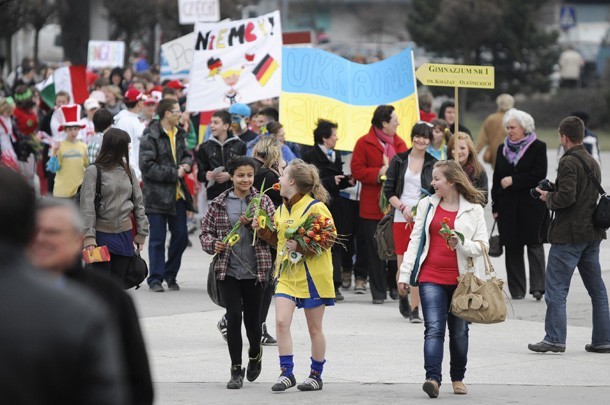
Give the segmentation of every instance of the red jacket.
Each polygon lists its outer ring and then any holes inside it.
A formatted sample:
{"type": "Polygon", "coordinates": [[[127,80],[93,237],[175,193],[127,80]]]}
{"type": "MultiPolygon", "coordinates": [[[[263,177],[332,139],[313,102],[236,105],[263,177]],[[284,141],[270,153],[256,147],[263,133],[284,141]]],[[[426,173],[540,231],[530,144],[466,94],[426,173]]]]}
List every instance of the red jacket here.
{"type": "MultiPolygon", "coordinates": [[[[351,170],[352,176],[362,184],[360,199],[360,217],[365,219],[378,220],[382,219],[383,215],[379,207],[380,194],[382,189],[382,184],[377,182],[379,171],[383,164],[383,155],[384,149],[381,143],[375,134],[373,127],[371,126],[369,133],[359,138],[354,148],[351,164],[351,170]]],[[[396,135],[395,140],[395,147],[396,153],[407,152],[407,147],[403,139],[396,135]]]]}

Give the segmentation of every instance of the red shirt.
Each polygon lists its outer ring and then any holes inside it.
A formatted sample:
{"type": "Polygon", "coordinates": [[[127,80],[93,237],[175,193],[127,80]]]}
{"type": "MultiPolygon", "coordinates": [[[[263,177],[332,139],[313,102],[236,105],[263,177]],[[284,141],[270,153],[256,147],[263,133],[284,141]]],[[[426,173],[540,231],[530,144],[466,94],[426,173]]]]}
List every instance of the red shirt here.
{"type": "Polygon", "coordinates": [[[439,204],[430,226],[430,245],[427,256],[422,265],[418,281],[421,282],[429,282],[444,285],[458,285],[457,278],[459,275],[456,252],[451,250],[447,245],[446,241],[440,233],[441,225],[441,221],[445,218],[449,219],[448,226],[453,230],[457,211],[452,212],[444,210],[439,204]]]}

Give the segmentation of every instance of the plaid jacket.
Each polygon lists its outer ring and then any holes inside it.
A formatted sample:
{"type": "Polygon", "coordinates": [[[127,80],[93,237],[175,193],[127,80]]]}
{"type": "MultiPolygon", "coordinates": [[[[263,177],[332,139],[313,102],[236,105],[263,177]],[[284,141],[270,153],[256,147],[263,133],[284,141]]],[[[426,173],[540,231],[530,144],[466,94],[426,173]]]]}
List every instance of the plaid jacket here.
{"type": "MultiPolygon", "coordinates": [[[[202,229],[199,237],[203,250],[209,254],[213,255],[215,242],[221,240],[231,231],[232,227],[226,209],[225,200],[232,188],[221,194],[212,201],[206,215],[202,221],[202,229]]],[[[254,247],[257,265],[257,281],[264,282],[267,276],[273,268],[273,264],[269,245],[260,238],[258,238],[254,247]]],[[[217,274],[217,280],[224,280],[227,272],[229,256],[229,251],[218,253],[214,268],[217,274]]],[[[275,208],[270,198],[265,194],[261,200],[261,207],[272,219],[275,211],[275,208]]],[[[259,194],[258,190],[251,188],[251,193],[245,198],[248,204],[253,198],[259,194]]],[[[251,226],[246,228],[252,232],[251,226]]]]}

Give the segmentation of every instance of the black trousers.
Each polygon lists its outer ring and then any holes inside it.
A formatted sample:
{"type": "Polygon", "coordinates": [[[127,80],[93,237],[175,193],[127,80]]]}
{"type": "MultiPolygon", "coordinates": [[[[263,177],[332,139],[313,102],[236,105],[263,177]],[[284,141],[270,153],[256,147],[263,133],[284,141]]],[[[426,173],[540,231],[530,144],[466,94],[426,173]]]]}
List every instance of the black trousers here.
{"type": "Polygon", "coordinates": [[[126,273],[128,269],[131,259],[131,257],[119,255],[111,253],[110,256],[110,262],[100,262],[91,264],[91,268],[96,271],[100,271],[109,273],[119,281],[121,285],[123,285],[126,273]]]}
{"type": "MultiPolygon", "coordinates": [[[[523,251],[523,246],[505,246],[505,261],[507,273],[509,291],[512,297],[522,296],[526,296],[526,274],[523,251]]],[[[537,245],[527,245],[527,252],[530,275],[530,284],[529,293],[536,291],[545,292],[545,258],[543,244],[537,245]]]]}
{"type": "Polygon", "coordinates": [[[343,270],[351,272],[353,268],[355,277],[366,281],[367,277],[366,265],[363,261],[362,255],[357,255],[357,240],[359,237],[358,229],[359,217],[359,201],[344,199],[343,217],[345,222],[345,237],[348,239],[344,242],[346,249],[341,251],[342,258],[341,263],[343,270]],[[354,255],[356,255],[356,260],[355,265],[353,262],[354,255]]]}
{"type": "MultiPolygon", "coordinates": [[[[365,265],[368,272],[369,283],[371,294],[373,299],[387,299],[386,263],[378,257],[376,243],[374,236],[379,221],[360,218],[358,226],[357,256],[361,256],[361,260],[365,265]]],[[[360,278],[357,273],[356,278],[360,278]]]]}
{"type": "Polygon", "coordinates": [[[262,330],[260,317],[263,292],[263,284],[257,283],[255,279],[242,280],[238,280],[233,277],[226,276],[224,280],[217,280],[220,286],[225,298],[227,314],[227,338],[229,351],[232,365],[242,365],[242,350],[243,346],[241,330],[242,320],[242,307],[243,309],[243,319],[250,347],[249,356],[256,357],[260,352],[262,330]]]}

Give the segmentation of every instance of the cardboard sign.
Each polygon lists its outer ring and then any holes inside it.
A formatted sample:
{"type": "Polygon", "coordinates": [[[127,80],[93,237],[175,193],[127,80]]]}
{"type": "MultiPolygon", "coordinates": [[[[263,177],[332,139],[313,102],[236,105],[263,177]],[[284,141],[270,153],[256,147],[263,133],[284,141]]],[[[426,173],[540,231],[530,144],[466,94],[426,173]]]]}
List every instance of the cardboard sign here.
{"type": "Polygon", "coordinates": [[[469,88],[494,89],[495,85],[494,66],[488,66],[460,65],[425,63],[415,72],[416,78],[425,85],[430,86],[458,87],[469,88]]]}
{"type": "Polygon", "coordinates": [[[94,68],[117,67],[124,67],[125,45],[124,41],[102,41],[90,40],[88,44],[88,49],[87,68],[94,68]]]}
{"type": "Polygon", "coordinates": [[[200,22],[216,22],[220,20],[220,13],[219,0],[178,0],[179,16],[179,21],[181,25],[193,24],[200,22]]]}

